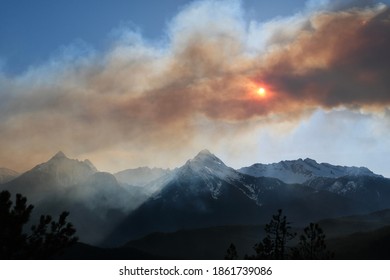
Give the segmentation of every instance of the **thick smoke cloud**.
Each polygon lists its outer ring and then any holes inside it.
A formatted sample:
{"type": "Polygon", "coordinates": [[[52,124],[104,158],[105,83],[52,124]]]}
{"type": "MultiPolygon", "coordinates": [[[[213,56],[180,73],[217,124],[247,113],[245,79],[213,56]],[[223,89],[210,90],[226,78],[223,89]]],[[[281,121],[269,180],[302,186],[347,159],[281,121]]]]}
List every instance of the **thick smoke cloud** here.
{"type": "Polygon", "coordinates": [[[390,98],[389,91],[390,82],[387,78],[390,69],[387,62],[390,56],[387,50],[390,44],[390,12],[388,8],[376,10],[363,10],[355,9],[339,12],[317,14],[310,19],[311,23],[310,29],[301,31],[293,42],[281,50],[266,58],[267,68],[260,75],[266,80],[276,86],[276,90],[280,95],[292,100],[296,99],[303,104],[311,104],[328,108],[340,106],[360,108],[367,106],[373,106],[382,109],[389,105],[390,98]]]}
{"type": "Polygon", "coordinates": [[[106,53],[92,53],[79,57],[54,60],[46,65],[29,71],[20,77],[0,76],[0,147],[0,165],[18,169],[27,168],[58,150],[63,150],[75,155],[97,153],[107,158],[115,158],[120,149],[132,151],[133,155],[152,158],[156,151],[175,151],[181,154],[199,138],[215,139],[248,129],[255,124],[292,120],[297,121],[317,108],[349,108],[355,110],[383,111],[390,106],[389,54],[390,44],[390,10],[384,5],[356,8],[330,9],[323,11],[313,10],[285,19],[276,19],[266,23],[247,22],[239,2],[221,5],[218,1],[194,2],[182,10],[170,23],[165,39],[157,44],[147,43],[140,34],[126,30],[106,53]],[[260,86],[266,88],[267,96],[263,99],[255,93],[260,86]],[[20,157],[25,159],[20,166],[20,157]]]}

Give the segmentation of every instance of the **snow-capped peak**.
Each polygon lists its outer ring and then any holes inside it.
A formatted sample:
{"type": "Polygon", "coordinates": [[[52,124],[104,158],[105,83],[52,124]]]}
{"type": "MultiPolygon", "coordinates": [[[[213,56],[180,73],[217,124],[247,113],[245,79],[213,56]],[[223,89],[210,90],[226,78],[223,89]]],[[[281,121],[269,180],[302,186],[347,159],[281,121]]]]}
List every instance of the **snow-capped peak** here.
{"type": "Polygon", "coordinates": [[[300,159],[296,160],[288,160],[270,164],[262,164],[258,163],[251,166],[242,168],[238,170],[239,172],[257,177],[272,177],[277,178],[287,183],[303,183],[309,180],[320,177],[335,178],[350,175],[381,176],[375,174],[367,168],[363,167],[352,167],[332,165],[327,163],[317,163],[314,159],[307,158],[304,160],[300,159]]]}
{"type": "Polygon", "coordinates": [[[197,173],[202,176],[212,175],[225,180],[231,178],[236,178],[240,176],[234,169],[227,166],[217,157],[213,154],[207,150],[203,150],[197,154],[193,159],[187,161],[187,162],[182,168],[182,170],[190,170],[197,173]]]}
{"type": "Polygon", "coordinates": [[[74,165],[87,166],[93,173],[98,171],[97,169],[90,160],[86,159],[84,161],[80,161],[76,159],[71,159],[66,156],[62,151],[59,151],[47,162],[40,165],[41,167],[51,165],[61,165],[63,166],[65,164],[70,165],[74,165]]]}
{"type": "Polygon", "coordinates": [[[226,166],[220,159],[213,154],[211,153],[207,150],[202,150],[192,159],[187,162],[193,165],[197,165],[198,164],[202,166],[209,165],[210,167],[214,165],[221,165],[226,166]]]}

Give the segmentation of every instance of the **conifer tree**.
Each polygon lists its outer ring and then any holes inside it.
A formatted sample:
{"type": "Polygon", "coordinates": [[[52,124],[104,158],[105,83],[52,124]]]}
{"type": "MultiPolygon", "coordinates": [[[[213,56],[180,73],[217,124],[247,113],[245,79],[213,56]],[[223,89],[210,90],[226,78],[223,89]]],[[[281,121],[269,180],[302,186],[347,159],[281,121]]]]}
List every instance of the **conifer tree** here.
{"type": "Polygon", "coordinates": [[[236,248],[234,244],[232,242],[227,250],[225,257],[226,260],[234,260],[238,259],[238,256],[236,248]]]}
{"type": "Polygon", "coordinates": [[[77,241],[77,237],[74,236],[76,231],[72,224],[66,221],[69,212],[63,212],[59,217],[58,221],[54,221],[50,215],[42,215],[39,224],[31,227],[31,232],[24,228],[30,218],[34,205],[27,205],[27,199],[20,194],[16,195],[14,206],[11,200],[11,195],[7,190],[0,193],[0,259],[45,259],[53,257],[61,253],[63,249],[72,245],[77,241]]]}
{"type": "Polygon", "coordinates": [[[297,247],[293,249],[292,257],[295,259],[303,259],[307,260],[322,259],[329,259],[333,257],[333,254],[329,251],[327,249],[325,241],[326,237],[322,229],[319,225],[314,223],[310,223],[304,230],[304,233],[300,236],[300,240],[297,247]]]}
{"type": "Polygon", "coordinates": [[[260,259],[286,259],[288,254],[287,249],[287,243],[296,236],[296,233],[292,232],[290,224],[287,220],[286,216],[281,215],[283,210],[279,209],[276,215],[274,215],[269,223],[265,225],[265,229],[266,235],[262,242],[255,244],[254,249],[256,252],[256,256],[253,258],[260,259]]]}

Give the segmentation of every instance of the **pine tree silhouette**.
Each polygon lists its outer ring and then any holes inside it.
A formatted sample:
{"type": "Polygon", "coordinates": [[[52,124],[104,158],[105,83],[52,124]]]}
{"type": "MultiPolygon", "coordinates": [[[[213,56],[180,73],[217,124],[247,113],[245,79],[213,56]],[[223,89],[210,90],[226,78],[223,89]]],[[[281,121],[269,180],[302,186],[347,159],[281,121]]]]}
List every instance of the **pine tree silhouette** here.
{"type": "Polygon", "coordinates": [[[286,259],[288,254],[287,249],[287,243],[295,237],[296,233],[292,232],[290,224],[287,220],[286,216],[282,216],[282,211],[283,210],[279,209],[276,215],[273,216],[269,224],[266,224],[265,227],[266,236],[262,242],[255,244],[254,249],[256,251],[256,255],[248,258],[257,259],[286,259]]]}
{"type": "Polygon", "coordinates": [[[292,232],[290,224],[287,220],[286,216],[282,216],[282,211],[280,208],[277,214],[272,216],[271,221],[267,224],[265,226],[266,237],[260,242],[254,245],[253,249],[255,250],[256,254],[251,256],[245,255],[245,259],[302,259],[306,260],[323,259],[330,259],[334,258],[334,253],[328,250],[325,241],[326,237],[321,227],[317,224],[311,223],[305,228],[303,233],[299,238],[299,242],[296,247],[290,248],[287,246],[288,242],[295,238],[296,233],[292,232]]]}
{"type": "Polygon", "coordinates": [[[31,227],[31,232],[27,232],[24,228],[30,218],[31,213],[34,207],[33,205],[27,205],[27,199],[20,194],[17,193],[14,206],[11,200],[11,195],[8,191],[0,191],[0,259],[46,259],[58,255],[67,247],[71,246],[77,241],[77,237],[74,236],[76,231],[72,224],[67,222],[66,219],[69,213],[64,211],[59,217],[58,221],[54,221],[50,215],[41,216],[39,224],[31,227]]]}
{"type": "Polygon", "coordinates": [[[304,233],[300,236],[300,240],[298,246],[294,248],[292,254],[292,258],[297,259],[313,260],[316,259],[328,259],[333,258],[333,253],[327,250],[325,239],[326,237],[322,229],[319,225],[314,223],[310,223],[304,230],[304,233]]]}
{"type": "Polygon", "coordinates": [[[238,256],[235,245],[232,242],[227,250],[226,254],[224,259],[227,260],[237,260],[238,258],[238,256]]]}
{"type": "Polygon", "coordinates": [[[0,259],[10,259],[22,257],[25,253],[27,236],[23,231],[23,225],[27,223],[33,208],[33,205],[26,205],[27,199],[19,194],[16,195],[15,205],[12,208],[12,201],[10,200],[11,194],[6,191],[0,192],[0,259]]]}

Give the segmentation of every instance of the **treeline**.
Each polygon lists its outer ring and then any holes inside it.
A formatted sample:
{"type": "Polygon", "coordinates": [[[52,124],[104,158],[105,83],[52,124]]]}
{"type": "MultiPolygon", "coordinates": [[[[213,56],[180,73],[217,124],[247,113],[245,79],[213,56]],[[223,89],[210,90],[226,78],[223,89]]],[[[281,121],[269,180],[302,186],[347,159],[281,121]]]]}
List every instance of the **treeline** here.
{"type": "MultiPolygon", "coordinates": [[[[282,211],[280,208],[277,213],[278,214],[273,215],[271,220],[264,228],[266,236],[263,240],[253,246],[255,254],[251,255],[245,255],[244,259],[261,259],[282,260],[287,259],[308,260],[331,259],[334,257],[334,253],[327,250],[326,242],[325,241],[326,237],[323,231],[319,225],[311,222],[307,227],[304,228],[303,232],[299,237],[299,243],[295,246],[289,246],[292,240],[297,237],[297,233],[292,231],[290,224],[287,220],[286,216],[282,215],[282,211]]],[[[225,259],[239,259],[235,245],[232,243],[226,252],[225,259]]]]}

